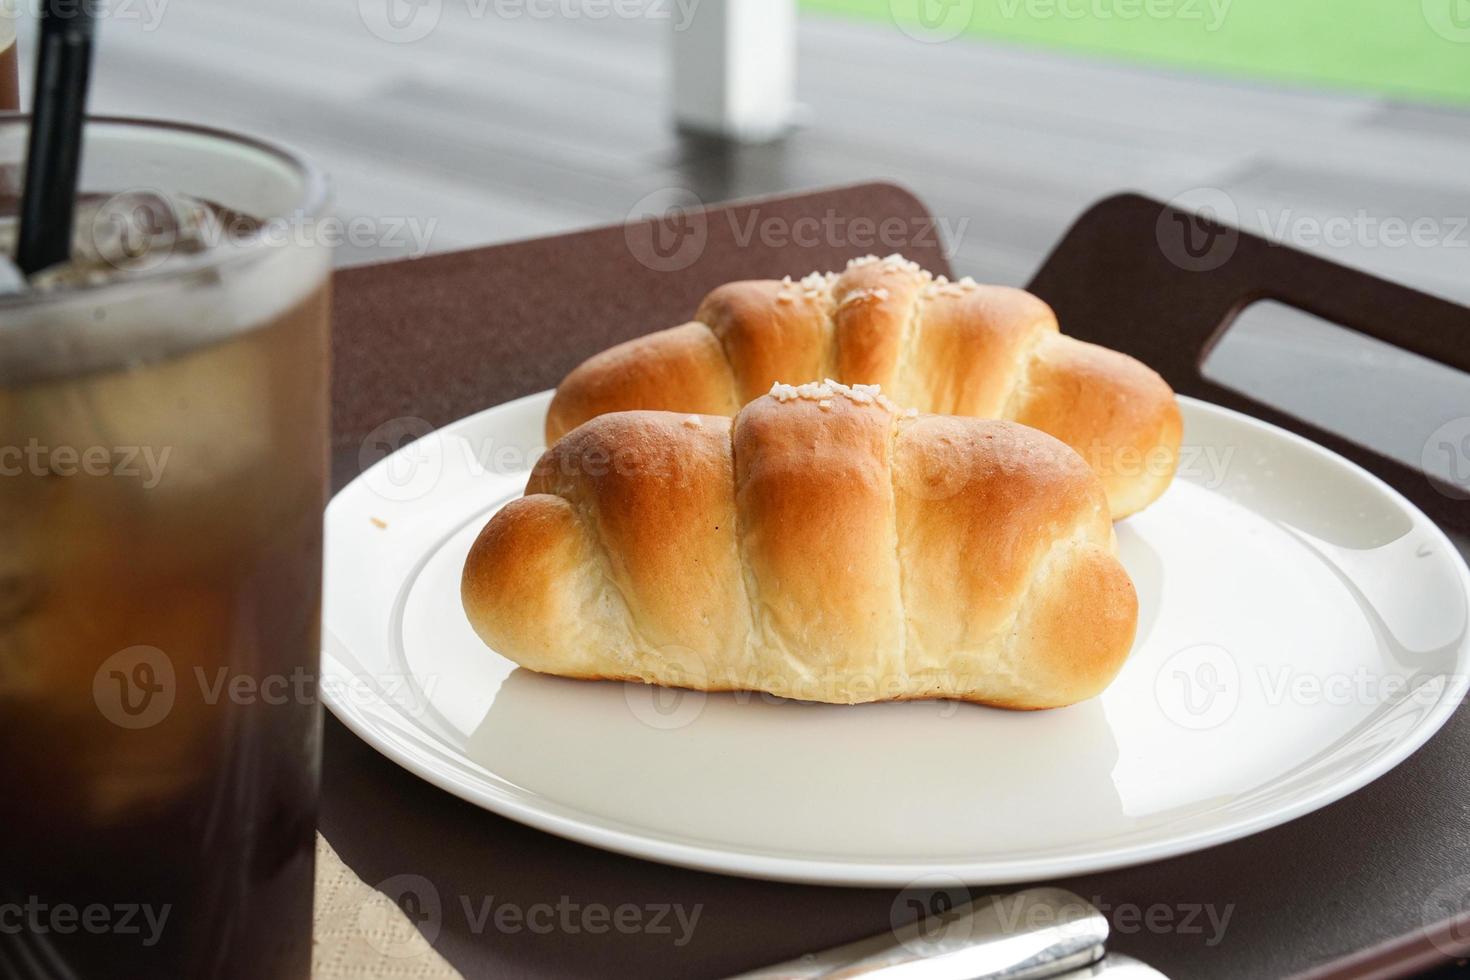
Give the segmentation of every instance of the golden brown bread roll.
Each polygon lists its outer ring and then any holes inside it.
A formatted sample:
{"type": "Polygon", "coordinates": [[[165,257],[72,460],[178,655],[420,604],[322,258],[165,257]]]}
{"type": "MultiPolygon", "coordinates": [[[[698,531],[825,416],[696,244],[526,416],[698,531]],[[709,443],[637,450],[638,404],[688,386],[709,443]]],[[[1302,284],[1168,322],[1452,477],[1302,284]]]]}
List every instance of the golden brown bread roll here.
{"type": "Polygon", "coordinates": [[[646,409],[731,416],[778,381],[797,383],[830,377],[849,384],[878,384],[898,403],[939,414],[1005,419],[1040,428],[1076,449],[1101,476],[1115,520],[1140,510],[1164,492],[1176,469],[1182,423],[1172,390],[1153,370],[1124,354],[1063,336],[1051,308],[1023,290],[935,278],[915,264],[896,256],[853,260],[842,274],[813,274],[802,280],[734,282],[716,289],[701,303],[694,322],[633,340],[594,356],[572,371],[558,388],[545,421],[548,445],[588,419],[607,412],[646,409]]]}
{"type": "Polygon", "coordinates": [[[523,496],[495,514],[476,540],[465,563],[461,599],[471,624],[487,645],[526,668],[571,677],[633,680],[708,690],[757,690],[800,699],[845,703],[892,699],[956,698],[1019,709],[1066,705],[1098,694],[1115,676],[1131,648],[1138,607],[1132,583],[1114,555],[1115,541],[1102,484],[1078,455],[1053,437],[1009,422],[899,412],[876,390],[826,383],[776,388],[745,407],[736,418],[641,411],[602,415],[577,428],[544,454],[523,496]]]}

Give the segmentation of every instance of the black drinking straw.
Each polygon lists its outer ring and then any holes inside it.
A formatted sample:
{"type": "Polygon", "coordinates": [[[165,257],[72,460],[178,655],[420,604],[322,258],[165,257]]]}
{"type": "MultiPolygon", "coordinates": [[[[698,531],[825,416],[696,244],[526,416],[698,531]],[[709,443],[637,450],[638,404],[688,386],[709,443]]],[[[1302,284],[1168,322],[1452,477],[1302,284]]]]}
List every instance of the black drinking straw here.
{"type": "Polygon", "coordinates": [[[81,158],[82,138],[98,3],[93,0],[45,0],[40,21],[34,104],[20,212],[16,262],[23,274],[30,275],[69,259],[81,158]]]}

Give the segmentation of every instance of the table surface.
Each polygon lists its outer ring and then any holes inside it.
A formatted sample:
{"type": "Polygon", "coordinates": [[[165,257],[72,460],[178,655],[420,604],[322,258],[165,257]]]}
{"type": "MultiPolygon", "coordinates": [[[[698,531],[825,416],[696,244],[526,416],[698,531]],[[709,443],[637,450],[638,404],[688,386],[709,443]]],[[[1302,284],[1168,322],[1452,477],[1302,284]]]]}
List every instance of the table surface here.
{"type": "MultiPolygon", "coordinates": [[[[439,791],[392,764],[329,717],[326,729],[321,829],[344,860],[369,884],[402,874],[422,875],[436,888],[444,906],[436,948],[467,976],[722,976],[887,929],[894,891],[797,886],[694,872],[595,850],[523,827],[439,791]],[[548,934],[499,928],[479,916],[487,901],[520,906],[673,905],[699,917],[686,943],[680,931],[600,934],[565,927],[548,934]]],[[[367,435],[403,418],[441,425],[481,408],[554,385],[570,366],[609,343],[684,321],[707,289],[727,280],[833,268],[861,250],[830,245],[741,248],[736,231],[750,215],[786,222],[823,213],[899,218],[918,228],[926,209],[914,197],[891,185],[869,185],[712,211],[704,223],[698,259],[678,270],[651,269],[643,244],[616,228],[339,273],[334,339],[334,481],[339,488],[383,453],[367,435]]],[[[1470,716],[1461,711],[1415,757],[1343,801],[1282,827],[1195,855],[1061,882],[1107,911],[1115,929],[1111,948],[1137,956],[1175,977],[1272,977],[1301,972],[1397,936],[1412,935],[1462,902],[1470,869],[1463,759],[1470,755],[1470,716]],[[1225,920],[1222,940],[1208,922],[1225,920]]],[[[903,250],[936,272],[949,269],[941,250],[916,239],[903,250]]]]}

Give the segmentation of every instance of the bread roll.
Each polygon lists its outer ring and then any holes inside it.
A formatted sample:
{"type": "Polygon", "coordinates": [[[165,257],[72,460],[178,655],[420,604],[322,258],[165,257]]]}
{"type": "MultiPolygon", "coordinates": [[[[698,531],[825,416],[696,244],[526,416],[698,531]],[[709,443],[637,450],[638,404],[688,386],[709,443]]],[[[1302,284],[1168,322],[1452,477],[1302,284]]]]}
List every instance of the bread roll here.
{"type": "Polygon", "coordinates": [[[529,669],[571,677],[617,679],[707,690],[749,689],[800,699],[840,703],[951,697],[1014,709],[1067,705],[1099,693],[1116,674],[1131,648],[1138,610],[1133,586],[1114,554],[1115,541],[1102,484],[1081,458],[1057,439],[1010,422],[900,412],[875,389],[829,383],[774,387],[735,418],[642,411],[600,415],[566,435],[538,462],[524,496],[495,514],[476,540],[465,563],[461,597],[471,625],[492,649],[529,669]]]}
{"type": "Polygon", "coordinates": [[[778,382],[805,382],[829,377],[845,383],[879,384],[896,402],[933,413],[1013,420],[1046,431],[1078,451],[1102,478],[1114,519],[1140,510],[1164,492],[1177,465],[1182,423],[1172,390],[1155,372],[1127,355],[1061,335],[1054,313],[1044,302],[1023,290],[936,278],[897,255],[853,260],[842,274],[813,274],[802,280],[734,282],[716,289],[701,303],[694,322],[630,341],[595,356],[572,371],[558,388],[545,422],[548,445],[588,419],[609,412],[644,409],[730,416],[778,382]]]}

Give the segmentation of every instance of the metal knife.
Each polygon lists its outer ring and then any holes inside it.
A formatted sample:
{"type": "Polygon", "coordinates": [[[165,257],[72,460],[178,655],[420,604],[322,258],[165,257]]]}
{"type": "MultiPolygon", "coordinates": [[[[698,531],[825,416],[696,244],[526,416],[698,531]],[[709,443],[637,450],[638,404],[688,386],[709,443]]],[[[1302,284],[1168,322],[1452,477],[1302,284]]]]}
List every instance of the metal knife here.
{"type": "Polygon", "coordinates": [[[1056,976],[1051,980],[1090,980],[1097,977],[1102,977],[1106,980],[1169,980],[1164,974],[1135,959],[1122,954],[1110,953],[1097,962],[1081,969],[1056,976]]]}
{"type": "Polygon", "coordinates": [[[939,915],[926,917],[879,935],[748,973],[734,980],[806,980],[880,976],[886,980],[1039,980],[1065,974],[1086,977],[1088,973],[1070,973],[1102,960],[1109,927],[1106,918],[1087,901],[1067,890],[1037,887],[1013,894],[981,898],[939,915]]]}

